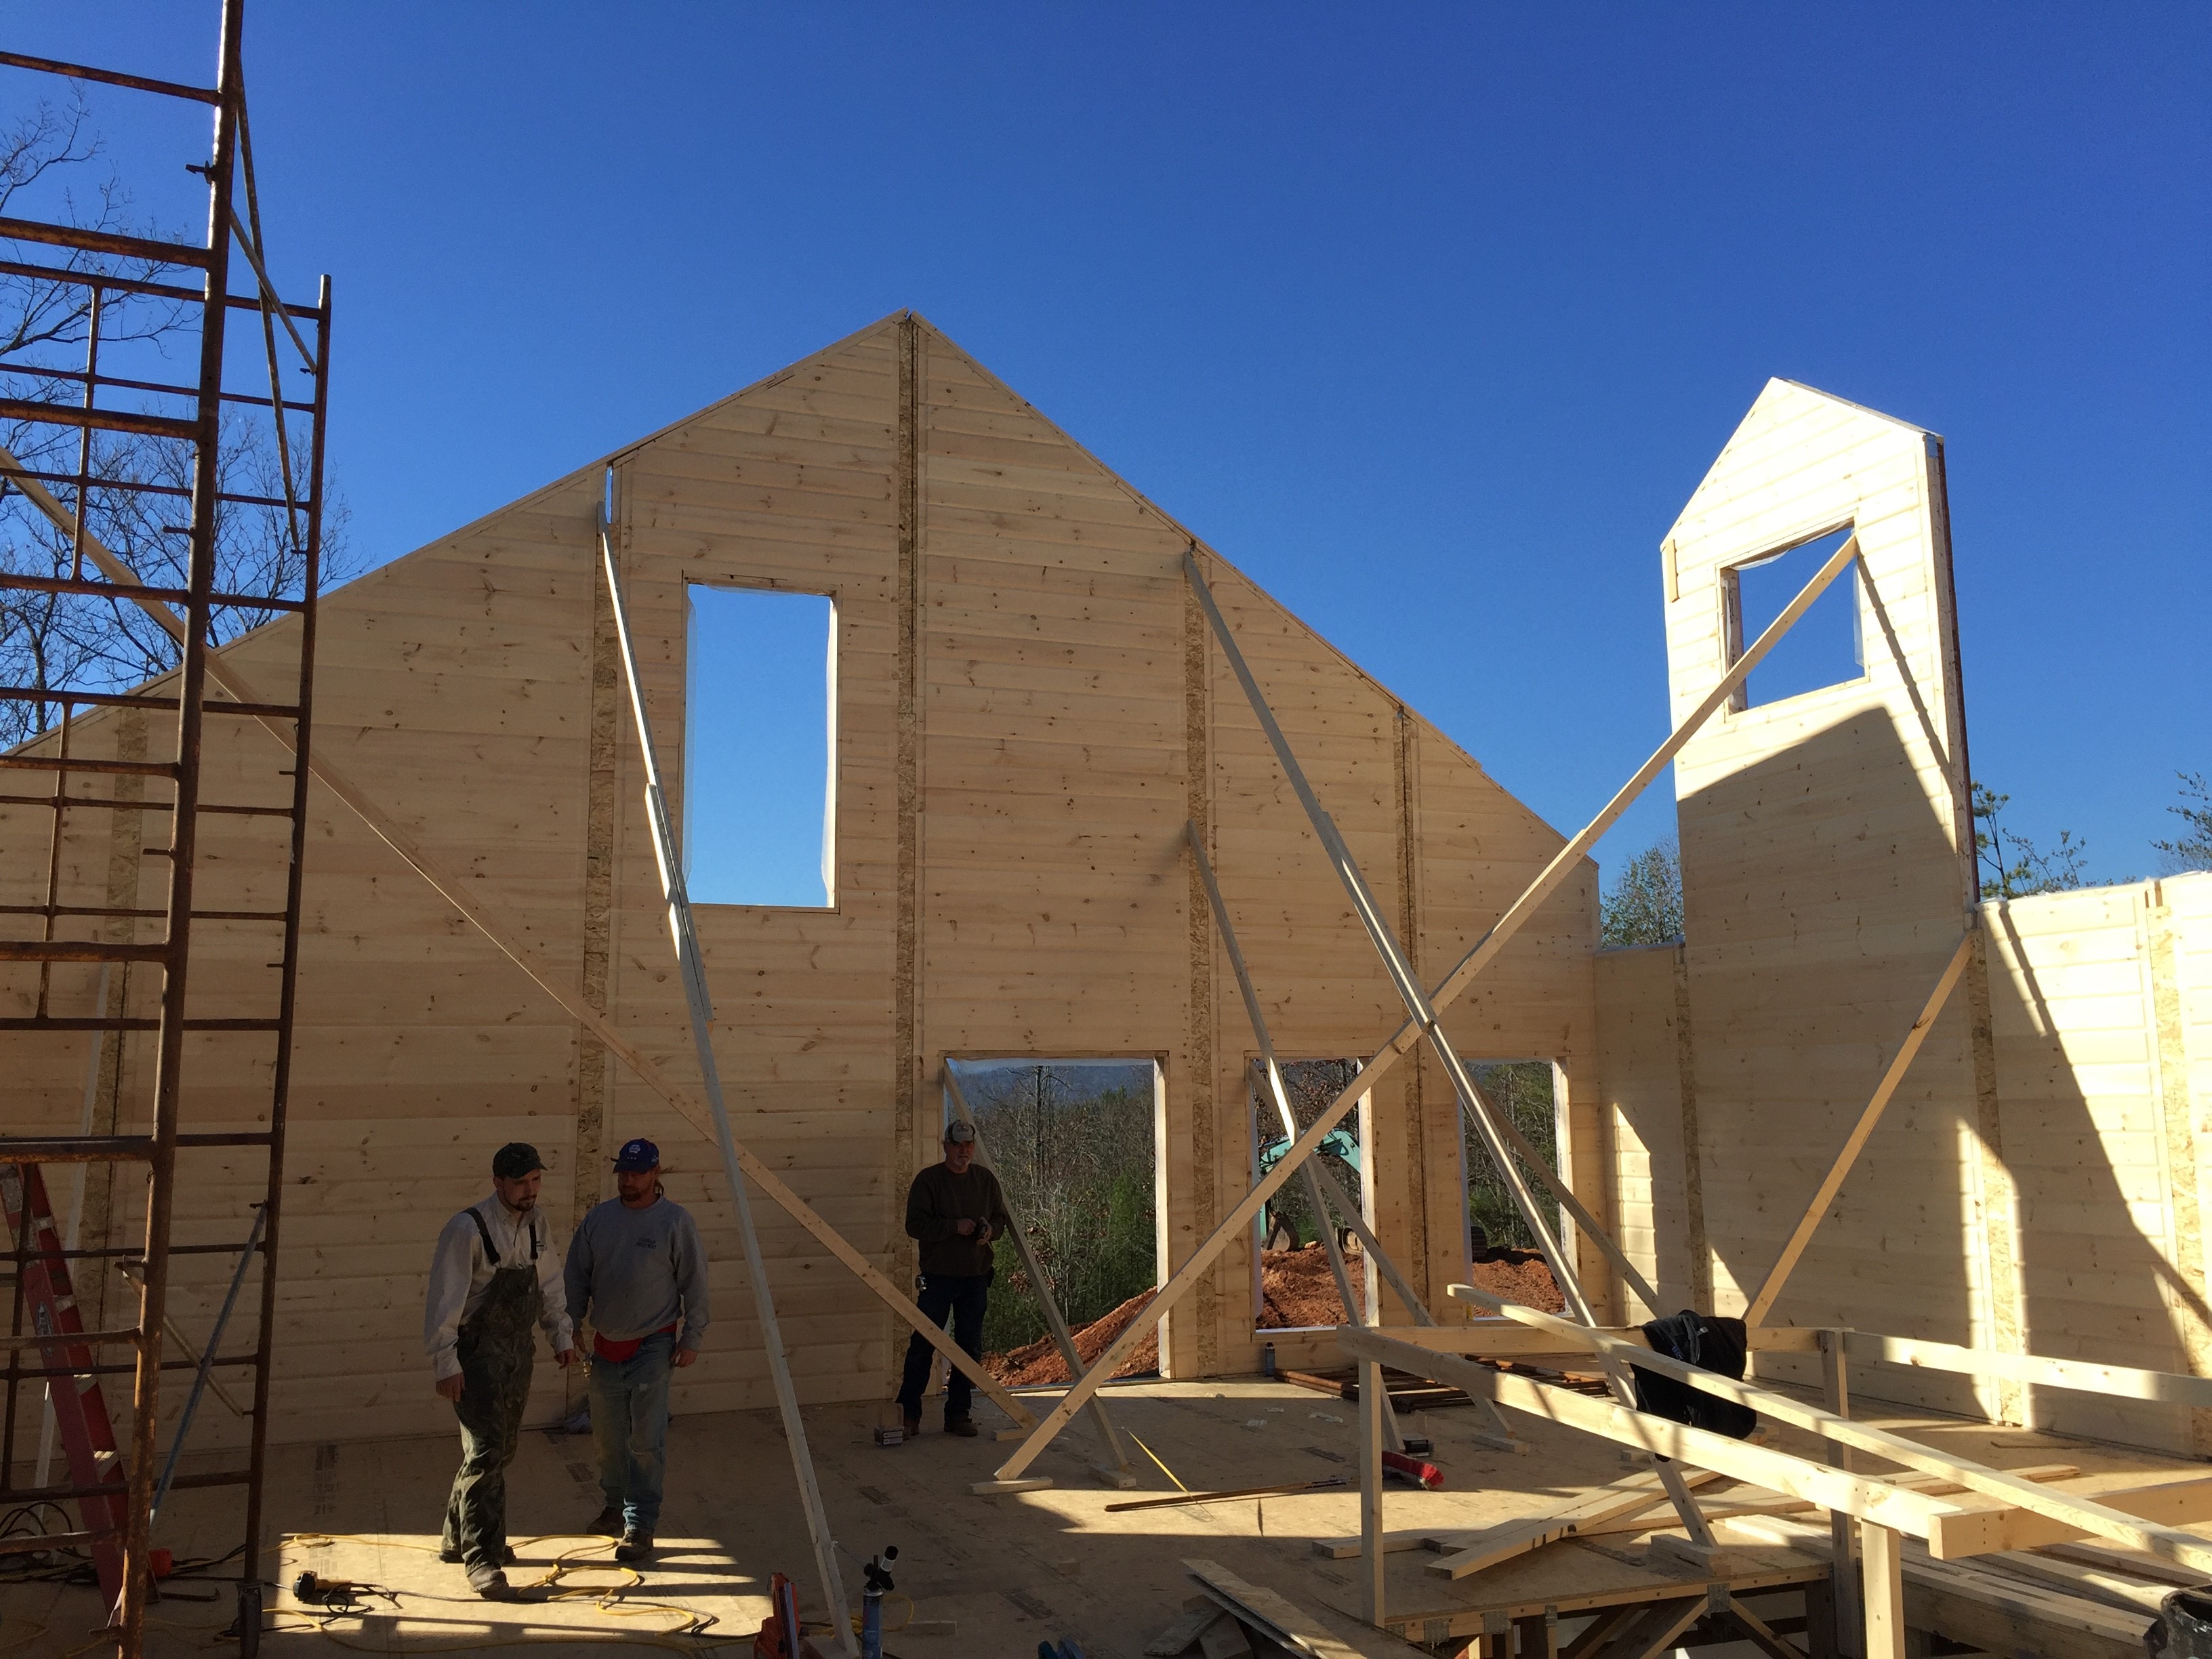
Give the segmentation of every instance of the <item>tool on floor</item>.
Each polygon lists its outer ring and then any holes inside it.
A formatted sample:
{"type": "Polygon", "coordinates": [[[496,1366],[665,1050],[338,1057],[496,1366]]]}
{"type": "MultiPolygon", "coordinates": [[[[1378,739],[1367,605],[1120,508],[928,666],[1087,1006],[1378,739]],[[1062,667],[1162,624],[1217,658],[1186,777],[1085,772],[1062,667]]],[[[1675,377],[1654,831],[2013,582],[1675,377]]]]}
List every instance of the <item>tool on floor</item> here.
{"type": "Polygon", "coordinates": [[[886,1546],[879,1557],[871,1558],[865,1566],[860,1639],[861,1659],[883,1659],[882,1637],[883,1633],[882,1605],[884,1592],[896,1588],[889,1567],[899,1554],[896,1546],[886,1546]]]}
{"type": "Polygon", "coordinates": [[[1185,1492],[1175,1495],[1105,1504],[1105,1512],[1118,1512],[1297,1494],[1341,1487],[1350,1484],[1347,1476],[1331,1476],[1293,1483],[1252,1488],[1209,1492],[1185,1492]]]}
{"type": "Polygon", "coordinates": [[[129,1497],[125,1467],[97,1377],[92,1348],[78,1340],[85,1331],[40,1166],[31,1164],[0,1164],[0,1210],[9,1239],[21,1241],[29,1253],[19,1268],[18,1292],[28,1330],[52,1338],[37,1350],[45,1367],[73,1374],[48,1378],[48,1395],[72,1480],[77,1486],[102,1489],[77,1499],[84,1529],[107,1534],[89,1545],[103,1595],[112,1608],[122,1592],[124,1572],[123,1530],[129,1497]]]}
{"type": "Polygon", "coordinates": [[[396,1600],[389,1589],[368,1582],[325,1577],[307,1570],[297,1576],[291,1587],[295,1601],[337,1612],[356,1612],[367,1610],[362,1605],[364,1596],[377,1595],[396,1600]]]}
{"type": "Polygon", "coordinates": [[[1151,1448],[1132,1431],[1128,1437],[1143,1451],[1180,1492],[1186,1492],[1189,1490],[1151,1448]]]}
{"type": "Polygon", "coordinates": [[[1416,1457],[1385,1449],[1381,1454],[1384,1474],[1395,1476],[1430,1491],[1442,1490],[1443,1484],[1443,1472],[1435,1465],[1416,1457]]]}
{"type": "Polygon", "coordinates": [[[795,1587],[787,1574],[774,1572],[771,1578],[769,1613],[754,1638],[754,1659],[823,1659],[819,1650],[804,1635],[798,1613],[795,1587]]]}

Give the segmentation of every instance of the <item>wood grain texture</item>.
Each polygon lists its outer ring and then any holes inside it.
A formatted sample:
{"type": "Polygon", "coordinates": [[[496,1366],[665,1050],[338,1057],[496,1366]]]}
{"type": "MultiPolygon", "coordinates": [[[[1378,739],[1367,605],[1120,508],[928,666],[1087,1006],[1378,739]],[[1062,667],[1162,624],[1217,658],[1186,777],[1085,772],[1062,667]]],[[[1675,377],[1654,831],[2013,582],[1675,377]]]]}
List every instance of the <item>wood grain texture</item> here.
{"type": "MultiPolygon", "coordinates": [[[[1730,572],[1778,550],[1849,526],[1862,550],[1857,603],[1864,677],[1722,715],[1681,751],[1675,776],[1687,930],[1676,1024],[1688,1052],[1678,1078],[1662,1077],[1656,1029],[1666,1011],[1656,970],[1626,955],[1599,958],[1603,1089],[1621,1144],[1612,1170],[1626,1233],[1663,1274],[1701,1226],[1717,1311],[1743,1307],[1904,1036],[1976,901],[1944,451],[1934,434],[1778,380],[1762,392],[1664,539],[1662,599],[1675,716],[1694,706],[1729,666],[1730,572]],[[1658,1119],[1672,1109],[1689,1132],[1668,1136],[1658,1119]]],[[[1939,1018],[1818,1231],[1774,1317],[2201,1375],[2208,1363],[2203,1206],[2205,877],[1984,904],[1961,992],[1939,1018]]],[[[2195,1449],[2203,1431],[2174,1405],[2066,1396],[2002,1376],[1966,1382],[1878,1367],[1863,1386],[1874,1395],[2174,1449],[2195,1449]]],[[[1802,1362],[1775,1358],[1761,1372],[1811,1382],[1802,1362]]]]}
{"type": "MultiPolygon", "coordinates": [[[[1251,1181],[1237,999],[1178,846],[1186,818],[1206,824],[1266,1002],[1291,1054],[1364,1054],[1396,1026],[1397,1005],[1308,835],[1289,820],[1271,756],[1201,635],[1193,653],[1179,562],[1191,535],[921,318],[890,318],[611,457],[641,680],[677,810],[684,779],[685,584],[702,580],[831,595],[838,620],[834,908],[698,908],[698,930],[716,1005],[715,1052],[738,1137],[883,1273],[911,1271],[899,1218],[907,1179],[937,1138],[927,1073],[945,1054],[1157,1058],[1164,1076],[1159,1196],[1168,1261],[1191,1249],[1251,1181]]],[[[418,1350],[421,1287],[436,1224],[480,1191],[482,1166],[503,1139],[531,1139],[553,1166],[543,1202],[562,1237],[601,1183],[605,1148],[639,1133],[661,1141],[670,1194],[697,1213],[719,1270],[736,1243],[709,1149],[661,1097],[605,1054],[373,834],[319,794],[308,855],[276,1427],[287,1438],[441,1430],[418,1350]]],[[[599,461],[325,597],[318,746],[651,1063],[681,1082],[692,1064],[637,795],[635,744],[612,729],[592,562],[599,461]]],[[[1224,605],[1300,754],[1422,963],[1461,955],[1561,842],[1459,748],[1235,569],[1203,548],[1224,605]]],[[[1468,1053],[1594,1065],[1594,871],[1579,874],[1446,1020],[1468,1053]]],[[[887,1395],[902,1340],[867,1291],[782,1212],[759,1206],[758,1224],[803,1396],[825,1401],[887,1395]]],[[[1376,1093],[1379,1231],[1433,1284],[1462,1273],[1458,1125],[1452,1104],[1389,1084],[1376,1093]]],[[[1255,1368],[1248,1245],[1170,1324],[1166,1360],[1180,1376],[1255,1368]]],[[[0,1036],[0,1100],[11,1127],[76,1128],[90,1051],[0,1036]]],[[[766,1378],[733,1278],[705,1358],[678,1387],[679,1411],[766,1403],[766,1378]]],[[[193,1127],[252,1127],[266,1090],[245,1045],[207,1039],[194,1052],[193,1127]]],[[[284,752],[257,730],[213,727],[207,761],[210,799],[280,799],[284,752]]],[[[119,851],[127,815],[82,812],[61,849],[67,891],[94,898],[144,862],[119,851]]],[[[275,892],[282,872],[249,819],[208,842],[203,883],[240,903],[275,892]]],[[[250,929],[209,927],[194,977],[210,1009],[248,997],[267,954],[250,929]]],[[[182,1203],[195,1226],[234,1225],[252,1189],[238,1161],[198,1154],[182,1203]]],[[[142,1109],[143,1044],[128,1038],[104,1052],[97,1097],[122,1121],[142,1109]]],[[[0,886],[13,902],[39,814],[0,807],[0,886]]],[[[124,1189],[87,1194],[106,1234],[126,1237],[137,1201],[124,1189]]],[[[289,651],[283,623],[229,647],[248,672],[289,651]]],[[[92,1011],[97,969],[57,975],[56,1006],[92,1011]]],[[[105,714],[83,722],[85,752],[112,751],[124,722],[105,714]]],[[[568,1402],[544,1366],[529,1420],[551,1421],[568,1402]]],[[[149,988],[118,975],[110,1000],[142,1007],[149,988]]],[[[21,975],[0,968],[0,1003],[16,1012],[21,975]]]]}

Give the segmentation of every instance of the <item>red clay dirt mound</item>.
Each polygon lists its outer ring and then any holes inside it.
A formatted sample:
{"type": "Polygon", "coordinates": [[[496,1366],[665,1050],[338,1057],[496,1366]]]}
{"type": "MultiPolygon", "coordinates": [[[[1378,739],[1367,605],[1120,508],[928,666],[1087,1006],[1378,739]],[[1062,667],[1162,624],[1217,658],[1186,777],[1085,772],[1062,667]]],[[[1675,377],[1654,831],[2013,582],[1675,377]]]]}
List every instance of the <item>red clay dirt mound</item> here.
{"type": "MultiPolygon", "coordinates": [[[[1262,1309],[1257,1327],[1262,1329],[1338,1325],[1346,1322],[1345,1312],[1322,1244],[1316,1243],[1299,1249],[1262,1253],[1262,1309]]],[[[1532,1252],[1496,1251],[1497,1260],[1473,1263],[1469,1282],[1492,1293],[1547,1312],[1565,1312],[1565,1301],[1541,1257],[1532,1252]]],[[[1364,1299],[1362,1267],[1357,1248],[1346,1254],[1356,1299],[1364,1299]]]]}
{"type": "MultiPolygon", "coordinates": [[[[1265,1251],[1262,1257],[1262,1310],[1258,1328],[1332,1327],[1346,1322],[1322,1246],[1317,1243],[1297,1250],[1265,1251]]],[[[1528,1252],[1499,1251],[1498,1260],[1473,1263],[1470,1282],[1496,1295],[1550,1312],[1565,1312],[1565,1301],[1541,1257],[1528,1252]]],[[[1005,1387],[1066,1384],[1070,1380],[1065,1362],[1048,1335],[1006,1353],[984,1356],[984,1367],[1005,1387]]],[[[1093,1322],[1072,1333],[1079,1358],[1088,1365],[1143,1311],[1153,1294],[1148,1291],[1131,1298],[1093,1322]]],[[[1158,1331],[1150,1328],[1113,1376],[1124,1378],[1158,1370],[1158,1331]]],[[[1354,1297],[1361,1295],[1357,1250],[1346,1262],[1354,1271],[1354,1297]]]]}
{"type": "MultiPolygon", "coordinates": [[[[1261,1311],[1256,1325],[1261,1328],[1337,1326],[1346,1322],[1346,1315],[1322,1244],[1318,1242],[1295,1250],[1267,1250],[1262,1253],[1261,1311]]],[[[1362,1297],[1363,1288],[1360,1260],[1357,1254],[1346,1255],[1355,1298],[1362,1297]]]]}
{"type": "MultiPolygon", "coordinates": [[[[983,1366],[1004,1387],[1019,1387],[1070,1382],[1066,1364],[1049,1334],[1008,1352],[984,1355],[983,1366]]],[[[1155,1293],[1149,1291],[1132,1297],[1093,1322],[1072,1333],[1079,1356],[1087,1366],[1139,1316],[1155,1293]]],[[[1157,1328],[1148,1329],[1113,1376],[1123,1377],[1157,1372],[1159,1365],[1157,1328]]]]}
{"type": "Polygon", "coordinates": [[[1546,1312],[1565,1313],[1565,1299],[1543,1258],[1534,1252],[1498,1250],[1496,1260],[1473,1263],[1469,1283],[1500,1297],[1546,1312]]]}

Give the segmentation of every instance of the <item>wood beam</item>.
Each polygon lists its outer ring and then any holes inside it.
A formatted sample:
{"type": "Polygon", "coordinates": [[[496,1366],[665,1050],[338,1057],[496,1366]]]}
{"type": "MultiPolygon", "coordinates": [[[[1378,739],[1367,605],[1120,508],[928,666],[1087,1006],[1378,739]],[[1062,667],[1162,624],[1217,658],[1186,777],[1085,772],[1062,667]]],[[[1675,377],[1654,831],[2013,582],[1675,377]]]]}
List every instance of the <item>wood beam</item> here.
{"type": "MultiPolygon", "coordinates": [[[[752,1214],[747,1187],[723,1098],[712,1038],[712,1006],[680,859],[660,778],[653,734],[637,665],[611,535],[602,507],[598,520],[602,568],[642,758],[645,797],[673,949],[684,992],[694,1047],[735,1213],[762,1341],[827,1607],[842,1611],[846,1604],[835,1541],[826,1514],[752,1214]]],[[[838,1617],[833,1635],[848,1659],[858,1659],[859,1650],[848,1620],[838,1617]]]]}
{"type": "Polygon", "coordinates": [[[1862,1518],[1857,1528],[1861,1542],[1860,1574],[1863,1587],[1863,1625],[1865,1659],[1906,1659],[1901,1534],[1896,1529],[1862,1518]]]}
{"type": "Polygon", "coordinates": [[[1365,1328],[1343,1327],[1336,1333],[1340,1346],[1354,1359],[1369,1359],[1459,1387],[1470,1394],[1629,1447],[1813,1502],[1819,1506],[1875,1518],[1917,1536],[1926,1537],[1936,1518],[1951,1507],[1944,1501],[1889,1483],[1835,1470],[1810,1460],[1656,1417],[1620,1405],[1491,1370],[1472,1360],[1434,1353],[1365,1328]]]}
{"type": "MultiPolygon", "coordinates": [[[[1577,1271],[1534,1199],[1501,1126],[1508,1121],[1481,1091],[1440,1023],[1440,1016],[1334,819],[1322,805],[1212,595],[1194,553],[1185,553],[1184,572],[1261,727],[1409,1015],[1438,1058],[1570,1306],[1586,1326],[1597,1323],[1577,1271]]],[[[1657,1294],[1563,1181],[1553,1182],[1563,1201],[1647,1307],[1657,1312],[1657,1294]]],[[[1659,1475],[1692,1538],[1708,1546],[1714,1541],[1686,1485],[1663,1464],[1659,1475]]],[[[1632,1396],[1628,1377],[1617,1365],[1601,1364],[1612,1392],[1626,1404],[1632,1396]]],[[[1547,1160],[1532,1155],[1530,1166],[1541,1170],[1547,1160]]]]}
{"type": "MultiPolygon", "coordinates": [[[[1437,1055],[1529,1229],[1540,1245],[1571,1304],[1585,1322],[1595,1323],[1577,1274],[1535,1205],[1515,1160],[1516,1151],[1540,1172],[1547,1162],[1516,1134],[1505,1135],[1499,1126],[1509,1122],[1480,1089],[1439,1023],[1438,1013],[1341,833],[1316,793],[1211,593],[1194,554],[1185,553],[1185,578],[1197,598],[1270,745],[1410,1017],[1437,1055]]],[[[1554,1179],[1548,1183],[1649,1310],[1659,1310],[1657,1294],[1565,1183],[1554,1179]]]]}
{"type": "MultiPolygon", "coordinates": [[[[1641,1352],[1589,1328],[1542,1312],[1504,1302],[1475,1287],[1453,1285],[1450,1295],[1498,1311],[1565,1340],[1580,1340],[1595,1351],[1611,1347],[1616,1358],[1841,1443],[1958,1483],[1969,1491],[2001,1500],[2001,1507],[1985,1512],[1996,1517],[2020,1510],[2060,1525],[2065,1536],[2093,1535],[2212,1572],[2212,1542],[2167,1527],[2142,1524],[2142,1516],[2089,1496],[2054,1492],[2011,1473],[1946,1455],[1899,1436],[1843,1417],[1774,1390],[1745,1383],[1656,1352],[1641,1352]]],[[[1960,1548],[1975,1532],[1962,1523],[1938,1534],[1917,1529],[1940,1559],[1967,1552],[1960,1548]]],[[[1976,1550],[2016,1548],[2028,1546],[2008,1541],[1978,1546],[1976,1550]]],[[[2212,1498],[2212,1478],[2180,1485],[2202,1487],[2212,1498]]],[[[1965,1506],[1946,1505],[1954,1514],[1965,1506]]]]}
{"type": "Polygon", "coordinates": [[[1845,1351],[1853,1361],[1888,1364],[1972,1376],[1984,1376],[2113,1397],[2212,1409],[2212,1379],[2083,1361],[2003,1353],[1927,1340],[1850,1331],[1842,1334],[1845,1351]]]}

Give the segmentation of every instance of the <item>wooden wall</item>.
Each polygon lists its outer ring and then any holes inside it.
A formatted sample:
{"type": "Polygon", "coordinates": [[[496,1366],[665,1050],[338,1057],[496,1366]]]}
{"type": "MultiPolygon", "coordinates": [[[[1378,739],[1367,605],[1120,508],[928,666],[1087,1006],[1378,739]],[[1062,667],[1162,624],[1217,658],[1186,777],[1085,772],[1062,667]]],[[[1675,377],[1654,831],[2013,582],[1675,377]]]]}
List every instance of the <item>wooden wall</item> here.
{"type": "MultiPolygon", "coordinates": [[[[665,769],[683,787],[686,582],[787,588],[836,600],[835,908],[700,907],[721,1071],[738,1133],[895,1279],[913,1271],[898,1217],[912,1170],[933,1154],[944,1056],[1151,1056],[1164,1069],[1167,1266],[1182,1258],[1251,1180],[1243,1066],[1255,1045],[1181,840],[1186,819],[1202,826],[1284,1054],[1365,1056],[1401,1015],[1181,576],[1191,538],[926,322],[898,315],[613,456],[619,548],[665,769]]],[[[604,1192],[609,1151],[636,1133],[662,1142],[672,1194],[701,1213],[720,1295],[708,1357],[678,1383],[679,1410],[765,1405],[767,1382],[712,1149],[556,1010],[344,809],[319,790],[308,872],[274,1431],[289,1440],[441,1430],[418,1338],[423,1276],[437,1227],[483,1190],[489,1153],[507,1138],[532,1139],[551,1163],[544,1202],[561,1231],[604,1192]]],[[[328,597],[318,680],[318,748],[472,884],[542,957],[680,1079],[695,1075],[639,799],[640,769],[593,555],[599,462],[328,597]]],[[[1431,981],[1440,977],[1561,843],[1461,750],[1203,546],[1208,578],[1303,760],[1431,981]]],[[[1575,1180],[1594,1209],[1607,1202],[1594,1008],[1595,870],[1585,864],[1447,1019],[1469,1058],[1553,1058],[1567,1076],[1575,1180]]],[[[1375,1092],[1379,1229],[1433,1299],[1464,1262],[1464,1213],[1457,1107],[1433,1065],[1403,1064],[1375,1092]]],[[[887,1396],[902,1334],[882,1307],[773,1206],[755,1206],[804,1398],[887,1396]]],[[[1170,1321],[1166,1363],[1180,1376],[1253,1370],[1249,1255],[1234,1249],[1170,1321]]],[[[88,1054],[0,1043],[0,1096],[10,1128],[76,1126],[88,1054]]],[[[186,1078],[191,1127],[250,1126],[266,1107],[253,1060],[196,1051],[186,1078]]],[[[137,877],[129,826],[82,813],[65,849],[72,893],[137,877]]],[[[252,728],[210,740],[209,797],[282,787],[277,745],[252,728]]],[[[237,1231],[250,1195],[251,1163],[190,1179],[179,1238],[237,1231]]],[[[195,961],[205,996],[237,998],[259,972],[260,941],[208,937],[195,961]]],[[[44,851],[41,816],[0,811],[0,884],[27,892],[44,851]]],[[[145,1112],[146,1044],[132,1042],[94,1092],[125,1127],[145,1112]]],[[[270,892],[283,861],[242,847],[224,854],[240,891],[270,892]]],[[[230,648],[264,678],[289,654],[283,624],[230,648]]],[[[211,1315],[212,1267],[188,1274],[179,1315],[189,1330],[211,1315]]],[[[543,1365],[532,1420],[562,1412],[575,1386],[543,1365]]],[[[123,722],[88,721],[82,743],[125,742],[123,722]]],[[[128,1181],[100,1224],[127,1224],[128,1181]]],[[[0,999],[21,1006],[22,973],[10,969],[0,999]]]]}
{"type": "MultiPolygon", "coordinates": [[[[1771,1316],[1781,1322],[1838,1324],[1988,1346],[2195,1370],[2208,1358],[2196,1126],[2204,1107],[2204,878],[1976,906],[1941,440],[1919,429],[1787,381],[1770,382],[1664,541],[1662,564],[1673,716],[1681,720],[1729,665],[1724,572],[1846,525],[1860,538],[1864,678],[1714,717],[1675,769],[1686,930],[1682,946],[1596,956],[1603,1107],[1627,1245],[1671,1298],[1734,1313],[1755,1292],[1972,917],[1981,923],[1971,963],[1771,1316]]],[[[2202,1433],[2169,1413],[2123,1411],[1899,1372],[1861,1385],[1892,1398],[2187,1446],[2202,1433]]]]}

